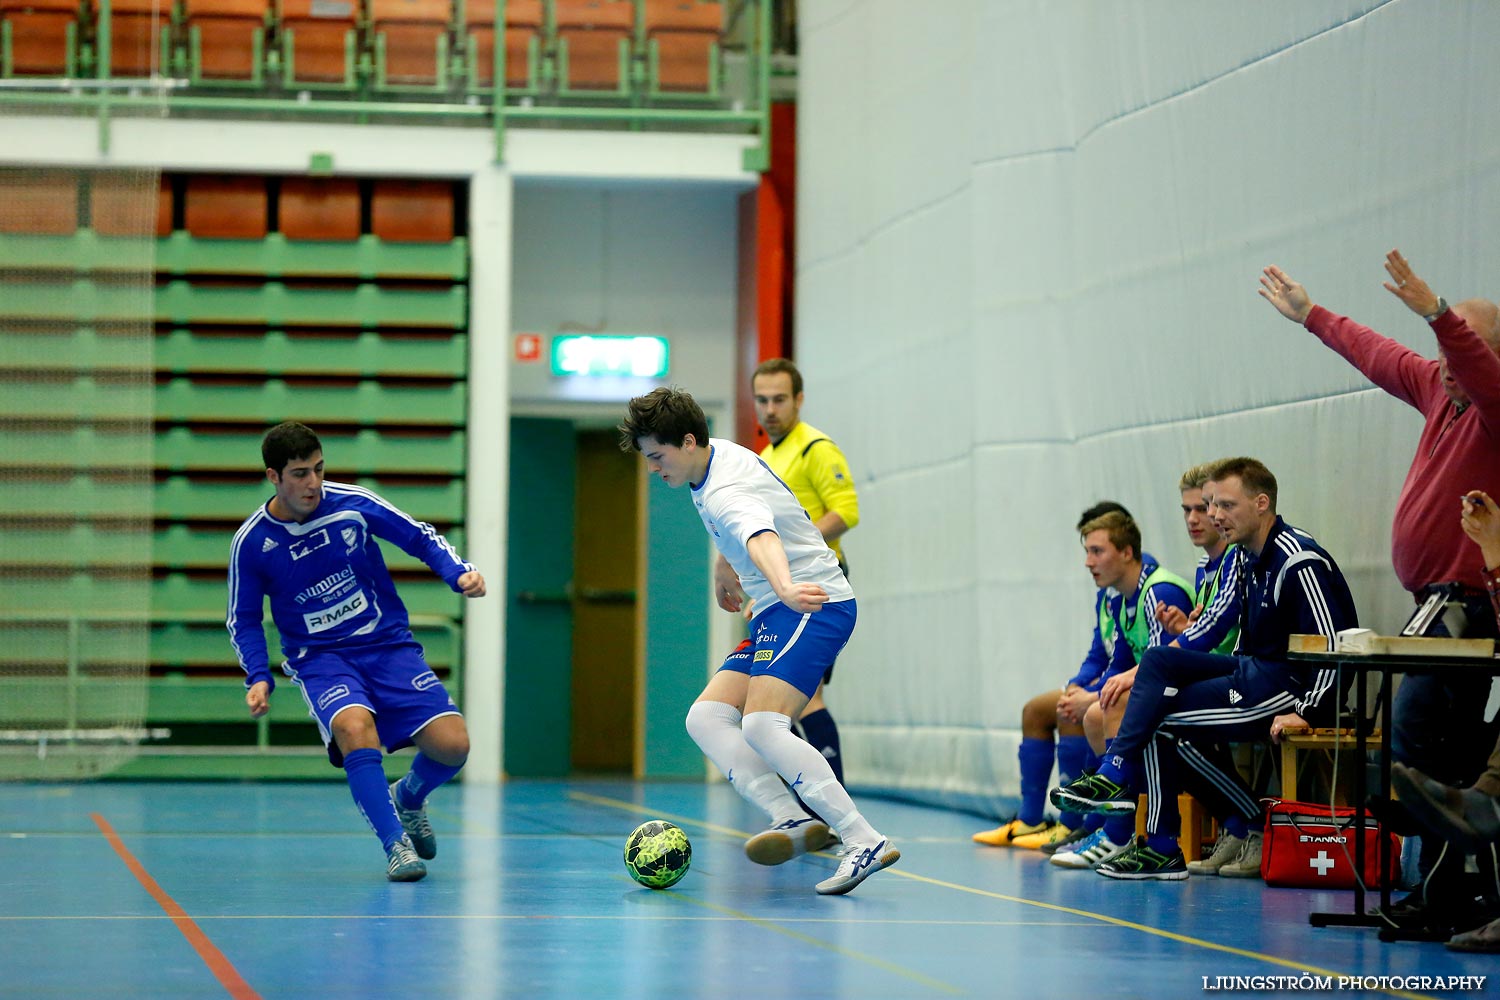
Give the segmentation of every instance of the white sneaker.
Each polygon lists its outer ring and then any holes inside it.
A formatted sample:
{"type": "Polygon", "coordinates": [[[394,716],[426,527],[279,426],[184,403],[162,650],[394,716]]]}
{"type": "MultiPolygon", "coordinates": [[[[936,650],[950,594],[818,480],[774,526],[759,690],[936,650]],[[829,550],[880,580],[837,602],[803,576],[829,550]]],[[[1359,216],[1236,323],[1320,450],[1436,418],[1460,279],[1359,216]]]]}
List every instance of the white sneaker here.
{"type": "Polygon", "coordinates": [[[750,838],[745,845],[745,853],[748,859],[757,864],[768,866],[780,865],[802,854],[823,849],[828,840],[829,830],[826,824],[811,817],[804,817],[780,823],[750,838]]]}
{"type": "Polygon", "coordinates": [[[1236,859],[1222,866],[1218,871],[1219,877],[1244,878],[1261,878],[1261,868],[1263,833],[1259,831],[1252,831],[1248,834],[1236,859]]]}
{"type": "Polygon", "coordinates": [[[846,846],[839,866],[834,876],[815,884],[816,893],[825,895],[848,893],[870,875],[894,864],[900,857],[900,853],[887,838],[872,847],[863,847],[853,844],[846,846]]]}
{"type": "Polygon", "coordinates": [[[1214,849],[1208,857],[1189,862],[1186,867],[1191,875],[1218,875],[1224,866],[1237,860],[1246,840],[1222,831],[1216,840],[1214,849]]]}
{"type": "Polygon", "coordinates": [[[1072,850],[1060,851],[1051,855],[1050,864],[1072,869],[1090,869],[1122,852],[1126,845],[1115,844],[1105,834],[1104,829],[1100,828],[1076,845],[1072,850]]]}

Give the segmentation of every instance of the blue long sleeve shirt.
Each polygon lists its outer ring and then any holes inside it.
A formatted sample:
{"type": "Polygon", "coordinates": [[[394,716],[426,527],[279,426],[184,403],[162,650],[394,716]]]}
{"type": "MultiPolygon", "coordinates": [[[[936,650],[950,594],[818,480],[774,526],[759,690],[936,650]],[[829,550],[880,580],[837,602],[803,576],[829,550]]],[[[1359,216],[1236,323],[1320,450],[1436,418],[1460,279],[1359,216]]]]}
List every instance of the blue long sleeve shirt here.
{"type": "Polygon", "coordinates": [[[228,573],[228,610],[226,624],[248,686],[264,681],[274,686],[262,624],[265,598],[270,599],[272,617],[281,636],[282,654],[291,661],[309,652],[339,647],[364,647],[402,641],[410,637],[408,612],[398,595],[376,538],[384,538],[427,565],[457,593],[459,577],[473,569],[431,525],[415,520],[374,493],[357,486],[324,481],[322,498],[310,517],[301,523],[278,520],[265,504],[241,524],[232,541],[228,573]]]}

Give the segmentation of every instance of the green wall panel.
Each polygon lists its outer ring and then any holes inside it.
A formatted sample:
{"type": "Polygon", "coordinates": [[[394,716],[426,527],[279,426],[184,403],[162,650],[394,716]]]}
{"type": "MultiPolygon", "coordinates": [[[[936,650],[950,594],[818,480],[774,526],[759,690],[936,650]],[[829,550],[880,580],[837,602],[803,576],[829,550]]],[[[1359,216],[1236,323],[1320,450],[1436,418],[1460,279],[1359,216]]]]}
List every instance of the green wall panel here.
{"type": "Polygon", "coordinates": [[[648,517],[646,606],[645,776],[652,777],[701,777],[704,772],[704,758],[685,730],[684,719],[688,708],[705,685],[708,648],[709,540],[686,488],[671,489],[653,479],[648,488],[648,517]]]}

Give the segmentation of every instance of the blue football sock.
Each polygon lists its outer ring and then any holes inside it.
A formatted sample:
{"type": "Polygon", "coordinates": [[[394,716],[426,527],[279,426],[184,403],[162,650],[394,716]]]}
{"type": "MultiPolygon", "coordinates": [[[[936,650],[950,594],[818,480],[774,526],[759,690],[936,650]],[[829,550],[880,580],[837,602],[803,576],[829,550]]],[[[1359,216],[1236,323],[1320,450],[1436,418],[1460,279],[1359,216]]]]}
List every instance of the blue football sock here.
{"type": "Polygon", "coordinates": [[[1095,832],[1105,825],[1106,820],[1103,814],[1092,813],[1084,816],[1084,828],[1089,833],[1095,832]]]}
{"type": "Polygon", "coordinates": [[[1147,845],[1152,849],[1164,855],[1170,856],[1176,853],[1179,849],[1177,837],[1164,834],[1147,834],[1147,845]]]}
{"type": "Polygon", "coordinates": [[[1104,758],[1097,773],[1119,785],[1128,788],[1133,787],[1136,767],[1119,755],[1107,754],[1104,758]]]}
{"type": "Polygon", "coordinates": [[[396,797],[402,809],[419,809],[431,793],[458,774],[463,765],[451,766],[442,764],[418,752],[413,761],[410,771],[396,784],[396,797]]]}
{"type": "Polygon", "coordinates": [[[1133,814],[1125,814],[1123,815],[1111,815],[1103,823],[1105,835],[1111,842],[1117,845],[1125,845],[1133,839],[1135,832],[1135,818],[1133,814]]]}
{"type": "Polygon", "coordinates": [[[1242,840],[1248,835],[1248,823],[1244,818],[1236,814],[1232,814],[1224,820],[1224,831],[1229,835],[1242,840]]]}
{"type": "Polygon", "coordinates": [[[1028,825],[1035,825],[1041,822],[1045,814],[1046,793],[1054,762],[1054,746],[1052,740],[1023,736],[1018,751],[1021,793],[1021,804],[1018,819],[1028,825]]]}
{"type": "Polygon", "coordinates": [[[1060,785],[1065,785],[1083,775],[1090,753],[1087,738],[1081,735],[1064,735],[1059,737],[1056,750],[1057,766],[1060,785]]]}
{"type": "Polygon", "coordinates": [[[843,783],[842,763],[838,728],[826,708],[804,715],[798,722],[804,739],[822,754],[829,764],[838,782],[843,783]]]}
{"type": "Polygon", "coordinates": [[[345,771],[350,790],[358,809],[381,841],[383,848],[388,849],[405,834],[395,811],[382,766],[382,753],[376,749],[357,749],[345,755],[345,771]]]}

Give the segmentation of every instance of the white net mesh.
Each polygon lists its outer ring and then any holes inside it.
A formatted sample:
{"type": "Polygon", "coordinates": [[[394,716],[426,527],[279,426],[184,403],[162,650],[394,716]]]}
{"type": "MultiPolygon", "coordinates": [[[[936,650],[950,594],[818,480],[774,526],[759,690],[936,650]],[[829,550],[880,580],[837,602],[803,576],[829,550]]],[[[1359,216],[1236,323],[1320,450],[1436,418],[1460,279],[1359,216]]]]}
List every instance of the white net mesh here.
{"type": "Polygon", "coordinates": [[[0,168],[0,461],[0,779],[65,779],[103,775],[133,757],[145,736],[152,575],[154,258],[160,175],[154,171],[91,171],[39,168],[0,168]]]}

